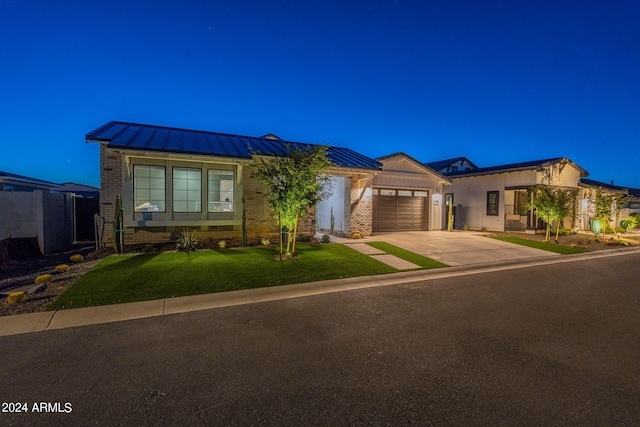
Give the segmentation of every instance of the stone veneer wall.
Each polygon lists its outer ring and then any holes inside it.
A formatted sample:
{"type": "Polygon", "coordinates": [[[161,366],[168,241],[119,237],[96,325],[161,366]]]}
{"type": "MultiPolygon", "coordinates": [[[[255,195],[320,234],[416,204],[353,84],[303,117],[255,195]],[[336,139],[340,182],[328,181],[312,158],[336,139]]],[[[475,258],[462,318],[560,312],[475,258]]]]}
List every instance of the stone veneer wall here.
{"type": "MultiPolygon", "coordinates": [[[[263,238],[268,238],[274,242],[278,240],[278,231],[277,222],[268,204],[266,190],[263,185],[251,177],[250,168],[245,166],[242,170],[243,193],[245,201],[247,236],[249,243],[258,243],[263,238]]],[[[100,152],[100,174],[101,184],[100,214],[105,220],[103,244],[109,246],[113,241],[113,221],[116,196],[122,193],[124,156],[108,149],[101,143],[100,152]]],[[[125,245],[136,243],[160,243],[175,240],[184,227],[178,224],[174,227],[125,227],[125,245]]],[[[196,233],[196,237],[199,241],[228,239],[241,240],[242,236],[241,225],[217,226],[209,224],[200,226],[196,233]]],[[[310,211],[308,216],[300,220],[297,232],[311,235],[315,234],[315,208],[310,211]]]]}

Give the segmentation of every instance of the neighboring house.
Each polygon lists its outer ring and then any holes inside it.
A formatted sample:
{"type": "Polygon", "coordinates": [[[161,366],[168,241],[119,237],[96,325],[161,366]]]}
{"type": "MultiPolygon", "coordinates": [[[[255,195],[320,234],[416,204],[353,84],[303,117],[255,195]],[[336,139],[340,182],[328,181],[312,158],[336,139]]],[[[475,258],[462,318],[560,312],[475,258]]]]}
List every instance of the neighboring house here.
{"type": "Polygon", "coordinates": [[[25,191],[29,192],[39,190],[50,192],[55,192],[60,190],[60,185],[55,183],[35,178],[28,177],[21,175],[0,171],[0,191],[25,191]]]}
{"type": "Polygon", "coordinates": [[[7,172],[0,172],[0,240],[7,239],[31,239],[36,240],[41,253],[51,253],[66,248],[74,243],[75,227],[76,219],[74,215],[74,194],[68,193],[63,193],[63,186],[52,182],[7,172]]]}
{"type": "MultiPolygon", "coordinates": [[[[579,196],[579,203],[578,214],[579,228],[586,230],[591,229],[592,221],[592,215],[594,211],[594,206],[595,192],[599,187],[606,195],[613,195],[617,197],[628,195],[630,190],[626,187],[617,186],[612,183],[610,184],[586,178],[581,178],[579,185],[580,189],[579,196]]],[[[616,227],[620,225],[620,219],[629,216],[630,210],[625,207],[610,223],[610,227],[616,227]]],[[[615,207],[612,208],[615,212],[615,207]]]]}
{"type": "Polygon", "coordinates": [[[629,214],[636,213],[636,214],[640,214],[640,189],[634,188],[629,188],[628,191],[629,191],[629,195],[632,197],[627,206],[629,210],[629,214]]]}
{"type": "Polygon", "coordinates": [[[477,169],[477,167],[475,164],[465,157],[458,157],[449,159],[426,163],[424,165],[436,171],[444,174],[449,173],[468,170],[477,169]]]}
{"type": "MultiPolygon", "coordinates": [[[[452,172],[444,174],[452,181],[452,185],[446,189],[444,195],[446,216],[446,206],[453,205],[455,228],[467,227],[472,230],[491,230],[495,231],[537,229],[543,226],[535,214],[527,210],[525,204],[527,194],[530,187],[537,184],[546,184],[567,189],[578,189],[579,180],[589,174],[585,170],[567,158],[548,159],[452,172]]],[[[565,227],[574,226],[565,220],[565,227]]],[[[442,224],[446,224],[445,217],[442,224]]]]}
{"type": "MultiPolygon", "coordinates": [[[[112,121],[86,135],[86,141],[100,143],[100,163],[101,185],[100,214],[105,220],[105,242],[113,239],[112,221],[117,196],[121,195],[124,211],[125,243],[167,241],[185,228],[197,228],[200,239],[225,239],[242,237],[243,222],[249,239],[277,238],[278,230],[274,215],[268,205],[266,189],[251,176],[250,165],[253,155],[268,157],[288,155],[287,147],[306,147],[314,144],[284,141],[272,134],[260,138],[212,132],[112,121]]],[[[370,236],[372,200],[369,184],[381,168],[379,162],[347,148],[328,147],[328,156],[333,165],[328,173],[340,185],[332,200],[336,205],[342,207],[341,220],[345,232],[370,236]]],[[[315,224],[317,216],[314,211],[298,225],[301,233],[315,233],[317,227],[327,228],[325,216],[319,215],[322,224],[315,224]]]]}
{"type": "Polygon", "coordinates": [[[88,198],[100,198],[100,189],[95,187],[82,184],[68,182],[66,183],[60,184],[59,192],[70,193],[74,193],[77,197],[88,198]]]}

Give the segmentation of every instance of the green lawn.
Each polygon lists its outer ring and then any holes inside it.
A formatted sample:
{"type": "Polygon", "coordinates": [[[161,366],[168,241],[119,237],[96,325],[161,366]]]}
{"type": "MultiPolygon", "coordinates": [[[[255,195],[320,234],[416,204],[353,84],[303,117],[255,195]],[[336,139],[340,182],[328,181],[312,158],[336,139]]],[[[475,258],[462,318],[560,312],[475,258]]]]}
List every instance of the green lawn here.
{"type": "Polygon", "coordinates": [[[552,243],[548,243],[521,238],[517,237],[507,236],[489,236],[489,237],[506,242],[513,243],[557,253],[564,254],[573,254],[587,252],[589,251],[586,249],[577,247],[573,248],[569,246],[565,246],[558,244],[552,243]]]}
{"type": "Polygon", "coordinates": [[[97,266],[87,273],[49,306],[47,310],[53,310],[112,304],[261,287],[273,286],[323,280],[398,272],[397,270],[343,245],[330,244],[326,245],[301,245],[297,247],[299,258],[280,262],[274,258],[278,251],[277,247],[240,248],[221,251],[173,252],[154,254],[114,256],[103,259],[97,266]]]}
{"type": "Polygon", "coordinates": [[[425,268],[433,268],[448,267],[448,265],[404,249],[398,247],[385,242],[369,242],[367,244],[382,251],[425,268]]]}

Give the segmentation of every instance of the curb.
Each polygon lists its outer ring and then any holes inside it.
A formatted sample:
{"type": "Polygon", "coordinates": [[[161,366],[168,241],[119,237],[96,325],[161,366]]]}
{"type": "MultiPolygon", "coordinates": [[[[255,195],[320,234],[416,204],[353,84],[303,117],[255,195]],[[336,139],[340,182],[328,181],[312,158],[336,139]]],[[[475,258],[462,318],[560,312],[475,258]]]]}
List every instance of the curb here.
{"type": "Polygon", "coordinates": [[[640,253],[640,248],[623,248],[560,256],[555,255],[510,261],[394,273],[371,276],[364,276],[315,282],[205,294],[110,305],[16,315],[0,317],[0,336],[5,336],[35,332],[153,317],[210,309],[317,295],[383,286],[403,284],[477,274],[594,259],[640,253]]]}

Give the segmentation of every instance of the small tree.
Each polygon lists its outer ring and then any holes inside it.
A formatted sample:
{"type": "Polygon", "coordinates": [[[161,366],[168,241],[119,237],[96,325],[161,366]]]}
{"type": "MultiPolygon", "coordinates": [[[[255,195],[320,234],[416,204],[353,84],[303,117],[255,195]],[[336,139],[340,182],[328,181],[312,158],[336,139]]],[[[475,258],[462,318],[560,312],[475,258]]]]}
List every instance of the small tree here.
{"type": "Polygon", "coordinates": [[[537,216],[543,219],[546,223],[546,229],[545,240],[549,241],[550,235],[550,225],[557,213],[556,198],[554,190],[550,185],[537,185],[530,188],[530,191],[526,201],[527,209],[534,210],[537,216]]]}
{"type": "Polygon", "coordinates": [[[573,214],[576,192],[575,190],[568,190],[556,189],[553,191],[554,195],[554,206],[551,219],[556,221],[556,231],[555,242],[558,243],[560,224],[563,220],[573,214]]]}
{"type": "Polygon", "coordinates": [[[276,216],[280,230],[280,256],[283,252],[283,233],[287,234],[286,256],[295,256],[295,250],[298,220],[308,213],[308,209],[315,205],[329,194],[331,190],[328,177],[325,173],[331,164],[327,156],[327,147],[321,146],[287,146],[288,155],[284,157],[275,157],[266,159],[255,154],[251,165],[251,176],[267,187],[269,204],[276,216]]]}

